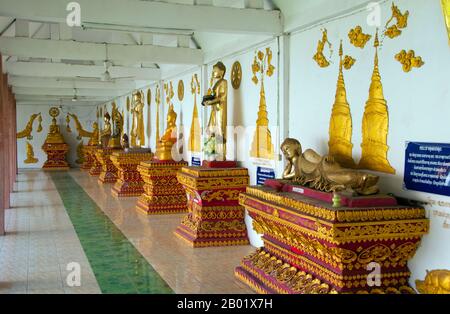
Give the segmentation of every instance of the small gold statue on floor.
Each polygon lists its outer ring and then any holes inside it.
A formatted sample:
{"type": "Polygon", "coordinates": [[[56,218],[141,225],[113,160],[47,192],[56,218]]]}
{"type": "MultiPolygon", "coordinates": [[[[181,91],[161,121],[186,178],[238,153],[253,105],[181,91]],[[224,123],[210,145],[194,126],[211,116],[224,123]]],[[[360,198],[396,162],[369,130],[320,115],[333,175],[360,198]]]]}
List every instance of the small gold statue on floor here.
{"type": "Polygon", "coordinates": [[[417,280],[416,283],[417,290],[422,294],[450,294],[450,270],[435,270],[433,271],[427,271],[427,275],[424,281],[417,280]]]}
{"type": "Polygon", "coordinates": [[[295,139],[288,138],[282,143],[281,150],[287,160],[287,165],[283,174],[283,179],[287,180],[291,180],[297,184],[309,187],[320,191],[329,192],[338,192],[348,190],[353,191],[361,195],[370,195],[377,194],[379,190],[377,185],[379,177],[369,174],[344,168],[339,164],[330,156],[321,156],[313,150],[309,149],[302,153],[302,147],[299,141],[295,139]]]}
{"type": "Polygon", "coordinates": [[[202,105],[206,107],[211,107],[211,112],[209,122],[206,131],[207,138],[204,151],[209,161],[226,161],[227,129],[227,109],[228,83],[226,79],[224,79],[226,72],[226,66],[221,62],[219,62],[213,66],[212,81],[213,82],[211,91],[203,98],[202,105]]]}
{"type": "Polygon", "coordinates": [[[27,159],[25,160],[24,161],[25,164],[35,164],[39,162],[39,161],[34,155],[34,150],[31,144],[27,141],[26,144],[26,151],[27,159]]]}
{"type": "Polygon", "coordinates": [[[131,141],[131,145],[133,148],[137,148],[145,146],[145,138],[144,115],[144,106],[145,108],[144,99],[144,95],[142,91],[134,91],[132,98],[131,110],[132,116],[131,141]]]}

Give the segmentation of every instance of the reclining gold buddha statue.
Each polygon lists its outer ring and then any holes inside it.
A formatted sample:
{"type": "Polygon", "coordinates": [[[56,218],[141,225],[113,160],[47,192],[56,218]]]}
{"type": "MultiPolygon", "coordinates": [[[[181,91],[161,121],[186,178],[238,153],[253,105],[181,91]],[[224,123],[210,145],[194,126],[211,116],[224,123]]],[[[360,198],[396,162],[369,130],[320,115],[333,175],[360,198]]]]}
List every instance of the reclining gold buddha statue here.
{"type": "Polygon", "coordinates": [[[299,141],[295,139],[289,138],[282,143],[281,150],[287,160],[287,165],[283,174],[283,179],[292,181],[297,184],[317,190],[325,192],[333,192],[352,191],[362,195],[371,195],[376,194],[380,191],[377,185],[379,177],[371,174],[344,168],[336,162],[332,156],[320,156],[316,151],[309,149],[302,153],[302,147],[299,141]]]}

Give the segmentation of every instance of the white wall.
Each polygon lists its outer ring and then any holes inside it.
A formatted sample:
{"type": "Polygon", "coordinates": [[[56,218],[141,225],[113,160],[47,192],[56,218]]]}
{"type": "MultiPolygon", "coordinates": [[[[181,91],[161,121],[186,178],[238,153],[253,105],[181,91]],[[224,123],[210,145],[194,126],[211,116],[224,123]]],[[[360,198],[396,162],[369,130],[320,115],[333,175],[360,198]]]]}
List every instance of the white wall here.
{"type": "MultiPolygon", "coordinates": [[[[35,164],[25,164],[24,161],[26,158],[26,138],[17,140],[18,144],[18,167],[25,169],[41,169],[47,158],[46,154],[41,148],[44,143],[47,136],[52,119],[49,114],[49,109],[54,106],[44,105],[39,105],[35,106],[27,105],[19,105],[17,108],[17,132],[22,131],[28,122],[31,115],[40,112],[42,116],[42,125],[43,129],[41,133],[37,133],[38,123],[36,118],[33,127],[33,139],[29,141],[32,145],[34,149],[35,158],[39,159],[39,162],[35,164]]],[[[69,152],[67,155],[67,160],[72,167],[80,167],[76,164],[77,156],[77,147],[80,141],[77,138],[78,134],[75,127],[75,124],[72,119],[70,125],[72,132],[68,133],[66,129],[66,116],[68,112],[76,114],[79,118],[82,125],[86,130],[91,131],[93,122],[96,121],[96,107],[78,106],[75,105],[71,106],[64,105],[61,110],[60,116],[57,118],[64,138],[69,147],[69,152]]],[[[83,139],[83,143],[87,143],[89,139],[83,139]]]]}
{"type": "MultiPolygon", "coordinates": [[[[388,144],[390,148],[388,155],[390,163],[397,171],[396,175],[382,175],[381,186],[384,191],[417,200],[427,200],[428,196],[434,199],[449,202],[450,198],[403,190],[403,182],[405,155],[405,142],[410,141],[449,143],[450,130],[447,126],[450,113],[449,79],[450,57],[447,33],[439,0],[395,0],[401,10],[410,10],[409,25],[401,37],[393,40],[385,39],[384,45],[380,51],[380,67],[385,97],[388,103],[390,118],[388,144]],[[404,73],[400,65],[393,57],[403,49],[413,49],[425,62],[424,66],[409,73],[404,73]]],[[[328,150],[328,132],[330,116],[335,94],[338,71],[338,46],[340,38],[344,40],[345,52],[356,58],[357,62],[351,71],[346,71],[345,76],[348,98],[353,118],[353,157],[357,163],[361,156],[361,126],[365,103],[368,97],[374,57],[373,40],[363,51],[350,45],[347,35],[349,31],[357,25],[363,26],[364,31],[373,34],[375,29],[366,25],[367,12],[362,12],[355,15],[327,23],[292,35],[290,66],[291,71],[290,92],[290,111],[289,124],[290,136],[299,139],[304,147],[316,149],[320,154],[326,154],[328,150]],[[330,40],[334,45],[334,64],[325,69],[319,68],[312,58],[316,50],[317,42],[321,37],[321,28],[327,28],[330,40]]],[[[431,229],[410,266],[412,271],[412,281],[418,278],[424,279],[426,269],[450,269],[450,230],[443,228],[443,218],[431,217],[431,229]]],[[[382,25],[390,16],[390,1],[382,4],[382,25]]],[[[328,1],[335,10],[339,10],[337,1],[328,1]]],[[[450,213],[449,208],[439,210],[450,213]]]]}

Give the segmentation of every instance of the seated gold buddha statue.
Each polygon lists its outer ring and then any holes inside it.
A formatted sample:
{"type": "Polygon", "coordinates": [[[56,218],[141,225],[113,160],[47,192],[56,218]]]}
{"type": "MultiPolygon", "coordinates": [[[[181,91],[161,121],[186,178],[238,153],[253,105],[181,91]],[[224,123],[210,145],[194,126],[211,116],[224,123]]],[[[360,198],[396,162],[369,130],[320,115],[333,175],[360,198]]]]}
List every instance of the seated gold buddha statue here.
{"type": "Polygon", "coordinates": [[[161,161],[166,161],[173,160],[172,155],[172,148],[177,141],[176,135],[177,125],[176,127],[177,114],[174,110],[173,105],[169,105],[169,109],[167,117],[167,125],[166,130],[164,134],[158,143],[156,153],[156,158],[161,161]]]}
{"type": "Polygon", "coordinates": [[[52,144],[64,144],[65,142],[60,130],[60,126],[57,123],[57,121],[55,117],[53,117],[45,143],[52,144]]]}
{"type": "Polygon", "coordinates": [[[283,179],[292,181],[297,184],[309,187],[320,191],[329,192],[338,192],[348,190],[353,191],[361,195],[371,195],[376,194],[380,191],[377,185],[379,177],[371,174],[352,170],[341,167],[331,156],[320,156],[316,151],[309,149],[302,153],[302,146],[298,140],[288,138],[282,143],[281,150],[287,160],[287,165],[283,174],[283,179]]]}

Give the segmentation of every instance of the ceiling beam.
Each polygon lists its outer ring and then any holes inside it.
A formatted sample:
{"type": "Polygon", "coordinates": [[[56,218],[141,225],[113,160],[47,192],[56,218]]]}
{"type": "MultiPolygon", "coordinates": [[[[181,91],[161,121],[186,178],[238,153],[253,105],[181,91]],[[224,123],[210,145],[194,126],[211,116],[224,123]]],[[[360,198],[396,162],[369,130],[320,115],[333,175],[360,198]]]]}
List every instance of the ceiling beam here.
{"type": "Polygon", "coordinates": [[[96,89],[119,90],[117,89],[133,90],[137,88],[136,82],[132,81],[119,81],[114,83],[112,82],[101,82],[78,80],[76,78],[72,79],[56,78],[29,77],[23,76],[11,76],[11,74],[8,78],[8,84],[14,87],[35,88],[67,88],[90,89],[96,89]]]}
{"type": "MultiPolygon", "coordinates": [[[[13,87],[13,93],[20,95],[31,95],[54,96],[62,96],[73,97],[75,93],[74,88],[66,88],[68,89],[60,88],[31,88],[17,87],[13,87]]],[[[76,95],[82,97],[95,97],[99,96],[109,98],[119,97],[131,91],[129,90],[111,90],[89,89],[76,89],[76,95]]]]}
{"type": "Polygon", "coordinates": [[[103,61],[107,60],[115,62],[124,62],[139,63],[148,62],[162,64],[190,64],[201,65],[203,62],[203,53],[200,49],[196,49],[181,47],[167,47],[151,45],[131,45],[79,42],[64,40],[57,40],[39,39],[15,37],[0,37],[0,51],[1,55],[14,56],[21,58],[33,57],[38,58],[65,59],[89,61],[103,61]]]}
{"type": "MultiPolygon", "coordinates": [[[[283,25],[280,11],[272,10],[227,8],[221,7],[177,4],[152,1],[122,0],[77,0],[81,8],[81,23],[99,23],[113,25],[141,27],[150,27],[166,29],[176,29],[200,31],[232,33],[254,33],[276,35],[282,33],[283,25]]],[[[68,12],[66,9],[67,1],[55,0],[41,0],[37,1],[21,0],[0,0],[0,16],[7,16],[44,22],[50,22],[65,23],[68,12]]]]}
{"type": "MultiPolygon", "coordinates": [[[[43,77],[47,77],[74,78],[79,77],[100,78],[106,69],[102,66],[84,65],[73,65],[61,63],[20,62],[15,62],[9,61],[5,63],[6,72],[11,75],[20,76],[43,77]]],[[[156,68],[145,68],[123,67],[112,67],[108,69],[113,78],[133,77],[131,79],[137,80],[156,81],[161,79],[161,70],[156,68]]]]}
{"type": "MultiPolygon", "coordinates": [[[[25,95],[15,94],[15,98],[17,102],[28,102],[28,101],[37,103],[42,102],[48,102],[56,104],[61,101],[70,102],[72,101],[73,96],[53,96],[31,95],[25,95]]],[[[79,96],[78,99],[79,102],[87,102],[104,103],[109,101],[113,98],[109,97],[104,97],[98,96],[94,97],[92,96],[88,97],[84,96],[79,96]]]]}
{"type": "Polygon", "coordinates": [[[61,102],[59,101],[54,101],[50,100],[44,101],[46,100],[38,101],[34,100],[30,101],[20,100],[22,101],[16,101],[16,104],[20,106],[25,106],[30,105],[28,106],[45,105],[49,105],[53,106],[61,104],[64,106],[65,105],[87,106],[94,106],[102,102],[97,101],[81,101],[73,102],[70,100],[66,100],[61,102]]]}

